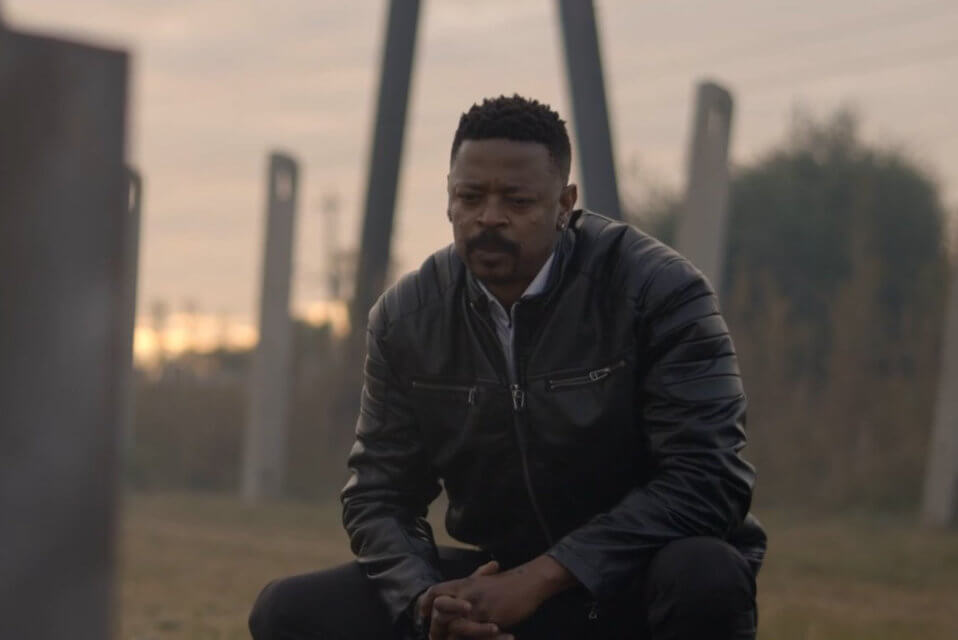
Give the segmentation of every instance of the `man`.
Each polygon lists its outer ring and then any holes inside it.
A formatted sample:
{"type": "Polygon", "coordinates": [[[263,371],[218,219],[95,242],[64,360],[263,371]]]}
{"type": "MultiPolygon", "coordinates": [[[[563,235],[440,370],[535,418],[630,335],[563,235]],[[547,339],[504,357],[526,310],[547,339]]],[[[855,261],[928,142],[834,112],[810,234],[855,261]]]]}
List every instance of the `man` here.
{"type": "Polygon", "coordinates": [[[755,637],[755,575],[765,550],[765,536],[748,511],[755,472],[743,459],[745,402],[732,344],[709,283],[685,258],[635,228],[574,208],[578,188],[568,182],[571,152],[564,122],[547,105],[517,96],[486,100],[463,115],[453,141],[447,187],[454,241],[385,293],[369,314],[364,386],[342,515],[358,562],[269,584],[259,598],[249,622],[255,638],[611,638],[693,639],[755,637]],[[476,549],[437,549],[424,515],[442,487],[449,497],[446,525],[451,536],[476,549]]]}

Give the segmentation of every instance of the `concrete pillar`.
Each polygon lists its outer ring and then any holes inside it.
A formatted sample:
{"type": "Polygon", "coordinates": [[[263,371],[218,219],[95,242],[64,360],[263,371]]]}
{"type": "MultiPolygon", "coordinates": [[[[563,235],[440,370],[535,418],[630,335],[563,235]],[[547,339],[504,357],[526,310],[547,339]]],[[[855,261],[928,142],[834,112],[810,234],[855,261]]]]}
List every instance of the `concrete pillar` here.
{"type": "Polygon", "coordinates": [[[247,426],[242,469],[241,492],[243,498],[248,501],[281,496],[285,476],[291,368],[292,327],[289,309],[291,283],[294,228],[298,181],[297,164],[290,156],[274,152],[269,159],[266,227],[260,301],[259,340],[253,359],[249,380],[247,426]]]}
{"type": "Polygon", "coordinates": [[[950,281],[949,294],[934,423],[932,433],[925,481],[921,516],[923,523],[935,526],[954,524],[958,518],[958,257],[953,256],[950,281]]]}
{"type": "Polygon", "coordinates": [[[352,310],[352,329],[355,341],[363,345],[368,312],[383,290],[390,257],[390,245],[393,226],[396,193],[403,141],[410,80],[412,69],[420,3],[416,0],[391,0],[382,62],[374,137],[370,153],[370,167],[352,310]]]}
{"type": "Polygon", "coordinates": [[[113,636],[113,622],[118,454],[132,334],[127,275],[135,258],[129,253],[130,219],[127,206],[127,175],[124,167],[128,58],[123,52],[0,29],[0,477],[0,638],[103,640],[113,636]]]}
{"type": "Polygon", "coordinates": [[[729,188],[728,154],[733,101],[728,91],[714,83],[704,82],[698,85],[693,124],[693,132],[688,161],[688,179],[685,206],[677,231],[676,248],[699,268],[719,292],[722,285],[726,250],[726,234],[729,188]]]}
{"type": "Polygon", "coordinates": [[[614,219],[621,219],[621,213],[599,43],[598,34],[592,0],[558,0],[569,83],[572,97],[577,147],[584,192],[584,206],[614,219]]]}

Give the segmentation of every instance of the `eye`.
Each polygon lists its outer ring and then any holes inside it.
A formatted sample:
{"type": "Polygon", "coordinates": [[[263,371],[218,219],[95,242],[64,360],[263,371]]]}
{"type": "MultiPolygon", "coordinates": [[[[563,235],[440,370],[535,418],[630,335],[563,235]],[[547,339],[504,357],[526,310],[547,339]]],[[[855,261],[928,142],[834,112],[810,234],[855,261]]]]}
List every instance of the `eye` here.
{"type": "Polygon", "coordinates": [[[458,198],[465,203],[475,203],[479,201],[481,197],[480,194],[471,192],[458,193],[458,198]]]}
{"type": "Polygon", "coordinates": [[[510,203],[516,206],[521,207],[529,206],[535,202],[534,198],[524,197],[512,197],[508,199],[510,203]]]}

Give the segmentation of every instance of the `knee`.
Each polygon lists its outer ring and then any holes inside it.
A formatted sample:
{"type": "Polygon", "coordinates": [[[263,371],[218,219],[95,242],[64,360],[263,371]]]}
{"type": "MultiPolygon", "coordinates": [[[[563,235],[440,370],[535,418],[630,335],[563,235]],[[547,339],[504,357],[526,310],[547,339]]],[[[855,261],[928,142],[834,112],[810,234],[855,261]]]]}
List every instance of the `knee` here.
{"type": "Polygon", "coordinates": [[[248,624],[251,635],[254,640],[271,640],[278,637],[279,629],[283,628],[283,621],[286,616],[287,609],[283,595],[285,579],[270,581],[260,592],[253,605],[248,620],[248,624]]]}
{"type": "Polygon", "coordinates": [[[650,564],[647,586],[647,595],[651,615],[668,616],[672,614],[685,618],[689,616],[703,622],[707,620],[714,624],[752,614],[755,606],[755,586],[754,575],[744,557],[733,547],[723,540],[709,537],[693,537],[670,543],[657,553],[650,564]]]}

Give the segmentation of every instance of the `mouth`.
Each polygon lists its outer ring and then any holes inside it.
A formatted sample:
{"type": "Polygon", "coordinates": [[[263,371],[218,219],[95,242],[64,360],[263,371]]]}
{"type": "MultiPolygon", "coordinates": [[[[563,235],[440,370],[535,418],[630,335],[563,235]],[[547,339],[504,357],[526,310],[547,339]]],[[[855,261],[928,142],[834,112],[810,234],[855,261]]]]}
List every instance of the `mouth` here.
{"type": "Polygon", "coordinates": [[[518,247],[514,244],[502,238],[496,237],[480,236],[467,243],[467,253],[477,256],[499,256],[508,255],[513,256],[518,253],[518,247]]]}
{"type": "Polygon", "coordinates": [[[473,255],[478,257],[487,256],[497,256],[508,255],[511,253],[502,247],[478,247],[473,250],[473,255]]]}

